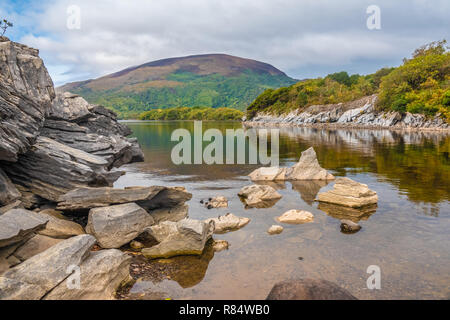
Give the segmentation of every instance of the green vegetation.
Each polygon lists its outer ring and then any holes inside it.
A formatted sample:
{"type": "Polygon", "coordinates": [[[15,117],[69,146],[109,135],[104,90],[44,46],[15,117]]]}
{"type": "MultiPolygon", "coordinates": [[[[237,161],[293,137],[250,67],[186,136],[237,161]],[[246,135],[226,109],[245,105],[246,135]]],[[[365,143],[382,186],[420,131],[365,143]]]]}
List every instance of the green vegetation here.
{"type": "Polygon", "coordinates": [[[139,117],[140,120],[241,120],[244,114],[238,110],[224,107],[215,109],[216,108],[202,107],[176,107],[178,108],[160,109],[155,109],[142,113],[139,117]]]}
{"type": "Polygon", "coordinates": [[[13,27],[13,23],[12,23],[5,19],[1,20],[0,21],[0,29],[2,30],[0,35],[3,36],[4,36],[8,28],[13,27]]]}
{"type": "Polygon", "coordinates": [[[135,118],[144,111],[158,108],[162,109],[178,107],[193,107],[197,106],[217,108],[226,107],[243,110],[260,94],[265,90],[295,83],[296,81],[284,75],[273,75],[249,71],[244,72],[238,75],[228,76],[217,74],[201,75],[184,71],[178,71],[166,76],[165,81],[179,84],[170,86],[148,86],[144,88],[126,88],[101,91],[83,87],[71,89],[71,92],[79,94],[91,103],[100,104],[114,110],[122,118],[135,118]]]}
{"type": "Polygon", "coordinates": [[[450,53],[446,47],[446,40],[431,43],[416,50],[411,59],[405,59],[402,66],[395,68],[383,68],[373,74],[363,76],[355,74],[350,76],[347,72],[334,73],[322,78],[301,81],[289,87],[283,87],[275,90],[269,89],[263,92],[247,109],[247,117],[252,118],[258,112],[277,114],[287,113],[295,109],[300,109],[317,104],[331,104],[350,101],[376,93],[380,94],[377,107],[381,110],[390,110],[402,112],[420,113],[430,116],[440,113],[450,122],[450,53]]]}

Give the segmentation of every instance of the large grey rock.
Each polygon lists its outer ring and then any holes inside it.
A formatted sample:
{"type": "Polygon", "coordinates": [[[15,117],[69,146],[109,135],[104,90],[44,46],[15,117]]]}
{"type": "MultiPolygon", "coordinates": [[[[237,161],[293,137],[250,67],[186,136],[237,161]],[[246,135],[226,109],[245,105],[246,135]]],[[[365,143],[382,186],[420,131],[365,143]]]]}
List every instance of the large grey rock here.
{"type": "Polygon", "coordinates": [[[206,243],[211,237],[214,231],[214,221],[206,222],[189,219],[184,219],[177,222],[166,221],[146,229],[145,232],[146,236],[153,238],[160,243],[152,247],[142,249],[142,253],[145,257],[153,259],[156,258],[167,258],[180,255],[198,255],[202,254],[206,243]]]}
{"type": "Polygon", "coordinates": [[[105,159],[65,145],[51,139],[44,137],[39,137],[35,145],[26,153],[20,156],[20,161],[3,167],[13,182],[24,186],[34,194],[46,199],[53,201],[57,201],[60,195],[64,194],[76,188],[88,186],[110,186],[113,182],[119,178],[122,172],[108,172],[106,169],[108,163],[105,159]]]}
{"type": "Polygon", "coordinates": [[[53,101],[52,107],[50,108],[49,113],[47,117],[48,119],[61,120],[72,122],[78,122],[88,119],[94,115],[89,111],[89,103],[84,99],[78,95],[67,92],[63,93],[58,93],[53,101]]]}
{"type": "Polygon", "coordinates": [[[33,237],[27,241],[22,245],[14,252],[14,256],[20,260],[24,261],[36,255],[45,251],[46,250],[64,240],[62,239],[57,239],[38,234],[33,237]]]}
{"type": "Polygon", "coordinates": [[[40,299],[48,292],[65,280],[71,274],[68,274],[68,267],[73,266],[79,266],[85,260],[96,241],[94,237],[90,235],[81,235],[63,241],[53,246],[41,253],[6,271],[0,278],[0,299],[5,300],[15,299],[22,300],[33,300],[40,299]]]}
{"type": "Polygon", "coordinates": [[[357,208],[377,204],[378,200],[377,192],[370,190],[366,184],[362,184],[345,177],[343,178],[339,178],[337,179],[333,189],[319,194],[317,200],[320,202],[335,204],[348,207],[357,208]]]}
{"type": "Polygon", "coordinates": [[[70,221],[66,219],[61,219],[51,215],[40,212],[38,213],[49,220],[45,227],[37,232],[38,234],[54,238],[60,239],[64,239],[83,234],[85,233],[83,227],[77,223],[70,221]]]}
{"type": "Polygon", "coordinates": [[[300,280],[290,280],[278,283],[274,285],[266,299],[269,300],[355,300],[357,299],[346,290],[331,282],[324,280],[302,279],[300,280]]]}
{"type": "Polygon", "coordinates": [[[88,223],[86,227],[86,232],[95,236],[102,248],[118,248],[128,243],[144,231],[144,229],[152,225],[154,222],[153,218],[142,208],[135,203],[128,203],[126,204],[116,205],[108,207],[96,208],[90,210],[88,219],[88,223]]]}
{"type": "Polygon", "coordinates": [[[286,175],[286,179],[291,180],[333,180],[335,177],[320,166],[314,149],[311,146],[310,148],[302,152],[299,162],[292,167],[287,170],[286,175]]]}
{"type": "Polygon", "coordinates": [[[244,202],[248,207],[269,207],[271,206],[282,197],[275,189],[270,186],[266,185],[258,185],[254,185],[246,186],[242,188],[238,194],[244,202]]]}
{"type": "Polygon", "coordinates": [[[151,215],[155,222],[155,224],[159,224],[160,222],[167,221],[171,221],[176,222],[180,220],[184,219],[188,217],[189,206],[185,204],[183,204],[170,208],[165,208],[150,210],[149,213],[151,215]]]}
{"type": "Polygon", "coordinates": [[[20,193],[5,173],[0,169],[0,206],[4,206],[13,202],[21,197],[20,193]]]}
{"type": "Polygon", "coordinates": [[[34,212],[23,209],[13,209],[0,216],[0,248],[19,242],[25,238],[29,237],[29,235],[45,227],[48,221],[48,219],[34,212]]]}
{"type": "Polygon", "coordinates": [[[13,42],[3,36],[0,40],[0,160],[12,162],[16,162],[19,155],[26,152],[34,142],[43,125],[45,115],[50,108],[55,95],[52,81],[43,62],[38,55],[39,51],[18,43],[13,42]]]}
{"type": "Polygon", "coordinates": [[[88,209],[98,207],[104,207],[109,205],[135,202],[140,206],[149,210],[161,208],[170,208],[182,204],[191,199],[192,194],[188,193],[183,187],[173,187],[153,186],[151,187],[129,187],[124,189],[104,188],[78,188],[67,193],[59,197],[57,209],[62,210],[73,210],[88,209]]]}
{"type": "Polygon", "coordinates": [[[91,253],[89,257],[81,264],[80,269],[81,275],[80,288],[68,289],[67,280],[63,282],[53,289],[49,294],[45,296],[44,300],[112,300],[118,288],[121,284],[130,280],[129,270],[131,257],[124,253],[116,249],[104,250],[91,253]]]}
{"type": "Polygon", "coordinates": [[[250,221],[250,219],[248,218],[235,216],[235,215],[231,213],[227,213],[226,215],[217,217],[218,218],[212,218],[205,220],[206,224],[213,220],[215,226],[214,233],[218,234],[222,234],[230,231],[234,231],[242,228],[247,225],[250,221]]]}

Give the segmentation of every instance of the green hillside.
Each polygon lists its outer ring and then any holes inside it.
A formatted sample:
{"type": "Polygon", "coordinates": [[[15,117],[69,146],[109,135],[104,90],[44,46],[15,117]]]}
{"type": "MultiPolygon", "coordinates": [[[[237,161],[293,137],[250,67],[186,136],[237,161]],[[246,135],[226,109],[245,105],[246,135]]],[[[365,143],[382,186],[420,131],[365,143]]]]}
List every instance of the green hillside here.
{"type": "Polygon", "coordinates": [[[79,94],[91,103],[100,104],[115,110],[121,118],[137,118],[141,113],[154,109],[161,109],[179,107],[207,107],[218,108],[225,107],[243,110],[260,94],[267,89],[290,85],[297,82],[282,72],[270,65],[252,60],[225,55],[214,54],[161,60],[128,69],[97,79],[64,85],[60,90],[68,91],[79,94]]]}
{"type": "Polygon", "coordinates": [[[247,109],[247,117],[251,118],[259,112],[278,114],[283,114],[296,109],[302,109],[312,105],[323,104],[332,104],[350,101],[375,93],[379,95],[377,107],[381,110],[394,110],[402,113],[407,112],[424,114],[430,116],[440,113],[450,122],[450,53],[446,45],[446,41],[439,41],[424,46],[416,50],[410,59],[404,59],[403,64],[396,68],[383,68],[375,73],[364,76],[355,74],[350,76],[345,72],[331,74],[326,77],[302,81],[288,87],[283,87],[275,90],[269,89],[262,93],[247,109]]]}

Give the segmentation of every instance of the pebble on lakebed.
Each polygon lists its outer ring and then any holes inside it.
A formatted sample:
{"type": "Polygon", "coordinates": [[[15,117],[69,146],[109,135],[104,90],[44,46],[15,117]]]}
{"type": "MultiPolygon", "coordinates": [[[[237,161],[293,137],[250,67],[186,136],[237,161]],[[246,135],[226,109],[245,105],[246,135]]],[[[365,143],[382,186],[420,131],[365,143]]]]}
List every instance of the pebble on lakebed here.
{"type": "Polygon", "coordinates": [[[279,234],[285,229],[281,226],[277,225],[273,225],[266,231],[271,235],[279,234]]]}

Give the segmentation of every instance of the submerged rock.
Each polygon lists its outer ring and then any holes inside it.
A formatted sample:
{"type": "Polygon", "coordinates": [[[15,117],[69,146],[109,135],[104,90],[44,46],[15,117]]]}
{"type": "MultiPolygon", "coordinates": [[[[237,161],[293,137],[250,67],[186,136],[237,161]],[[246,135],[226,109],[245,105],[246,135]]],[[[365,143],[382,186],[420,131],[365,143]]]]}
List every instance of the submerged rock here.
{"type": "Polygon", "coordinates": [[[90,209],[88,221],[86,228],[86,232],[95,236],[100,246],[104,248],[118,248],[128,243],[144,231],[144,229],[152,225],[154,222],[153,218],[142,208],[135,203],[129,203],[125,204],[117,205],[107,207],[90,209]]]}
{"type": "Polygon", "coordinates": [[[166,221],[146,229],[146,234],[156,240],[158,244],[152,247],[142,249],[142,254],[146,257],[151,259],[158,258],[167,258],[180,255],[200,255],[203,251],[206,243],[211,237],[214,231],[214,222],[205,222],[189,219],[184,219],[177,222],[166,221]]]}
{"type": "Polygon", "coordinates": [[[80,267],[81,279],[79,289],[68,289],[67,280],[61,283],[45,296],[44,300],[110,300],[114,299],[115,294],[120,285],[130,280],[129,270],[131,257],[124,253],[116,249],[110,249],[90,253],[89,257],[81,263],[80,267]]]}
{"type": "Polygon", "coordinates": [[[362,227],[358,224],[352,221],[348,220],[341,220],[341,224],[340,227],[342,232],[345,233],[354,233],[358,232],[361,228],[362,227]]]}
{"type": "Polygon", "coordinates": [[[222,196],[215,196],[217,197],[210,198],[206,201],[203,202],[204,206],[208,208],[208,209],[217,208],[224,208],[228,207],[228,201],[226,197],[222,196]]]}
{"type": "Polygon", "coordinates": [[[5,300],[34,300],[41,299],[48,292],[65,280],[70,275],[66,272],[69,266],[78,266],[85,260],[96,241],[94,237],[90,235],[80,235],[60,242],[41,253],[30,258],[17,266],[6,271],[0,278],[0,299],[5,300]]]}
{"type": "Polygon", "coordinates": [[[273,225],[266,231],[271,235],[280,234],[285,229],[281,226],[277,225],[273,225]]]}
{"type": "Polygon", "coordinates": [[[206,224],[213,220],[215,227],[214,233],[218,234],[222,234],[230,231],[234,231],[244,227],[245,226],[250,222],[250,218],[238,217],[231,213],[227,213],[227,214],[223,216],[219,216],[218,218],[212,218],[205,220],[206,224]]]}
{"type": "Polygon", "coordinates": [[[19,242],[27,238],[35,232],[45,227],[49,219],[37,213],[23,209],[13,209],[0,216],[0,248],[19,242]]]}
{"type": "Polygon", "coordinates": [[[106,187],[100,188],[89,188],[87,187],[75,189],[59,197],[57,208],[59,210],[76,210],[89,209],[99,207],[104,207],[115,204],[119,204],[135,202],[140,206],[148,210],[162,208],[170,208],[182,204],[191,199],[192,194],[188,193],[184,187],[171,187],[153,186],[151,187],[130,187],[123,189],[118,189],[106,187]]]}
{"type": "Polygon", "coordinates": [[[325,192],[319,194],[316,200],[320,202],[330,203],[348,207],[357,208],[377,204],[378,200],[377,192],[370,190],[366,184],[362,184],[345,177],[343,178],[338,178],[332,190],[325,192]]]}
{"type": "Polygon", "coordinates": [[[291,224],[301,224],[311,222],[313,222],[314,218],[313,214],[307,211],[303,210],[289,210],[279,217],[277,219],[279,222],[291,224]]]}
{"type": "Polygon", "coordinates": [[[314,149],[312,147],[302,152],[299,162],[292,167],[287,170],[286,175],[287,180],[333,180],[335,177],[320,166],[314,149]]]}
{"type": "Polygon", "coordinates": [[[278,283],[274,285],[266,299],[267,300],[355,300],[357,299],[346,290],[331,282],[324,280],[302,279],[300,280],[290,280],[278,283]]]}
{"type": "Polygon", "coordinates": [[[243,200],[245,204],[249,207],[267,207],[272,205],[282,197],[275,189],[270,186],[266,185],[249,185],[251,186],[246,186],[242,188],[238,194],[243,200]]]}

